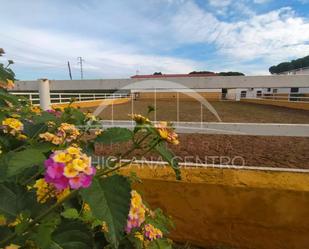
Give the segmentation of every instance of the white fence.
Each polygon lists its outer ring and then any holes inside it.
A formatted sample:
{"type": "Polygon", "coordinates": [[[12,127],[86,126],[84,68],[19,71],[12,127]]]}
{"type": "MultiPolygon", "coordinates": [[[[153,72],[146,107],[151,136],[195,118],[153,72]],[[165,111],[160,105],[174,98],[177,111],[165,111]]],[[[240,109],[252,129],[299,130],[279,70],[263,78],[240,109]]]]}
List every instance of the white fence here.
{"type": "MultiPolygon", "coordinates": [[[[50,93],[50,99],[52,104],[65,103],[69,103],[73,100],[78,102],[85,101],[90,101],[104,99],[115,99],[131,97],[129,93],[87,93],[83,92],[79,93],[66,93],[62,92],[60,93],[56,92],[58,93],[50,93]]],[[[12,94],[19,96],[21,101],[23,97],[24,98],[28,99],[33,105],[39,105],[40,103],[40,96],[39,92],[12,92],[12,94]]]]}

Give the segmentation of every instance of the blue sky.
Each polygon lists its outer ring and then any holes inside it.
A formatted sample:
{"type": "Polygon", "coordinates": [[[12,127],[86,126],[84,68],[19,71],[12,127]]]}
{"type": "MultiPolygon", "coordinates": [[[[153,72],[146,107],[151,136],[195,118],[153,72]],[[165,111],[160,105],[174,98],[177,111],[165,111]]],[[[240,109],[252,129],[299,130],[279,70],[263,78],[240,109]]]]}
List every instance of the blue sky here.
{"type": "Polygon", "coordinates": [[[56,0],[52,1],[36,0],[11,0],[1,2],[0,30],[0,46],[5,49],[7,55],[0,60],[11,59],[15,61],[14,69],[19,80],[44,78],[57,79],[68,79],[67,60],[71,63],[74,79],[80,78],[77,57],[81,55],[84,59],[84,70],[85,78],[122,78],[134,75],[137,71],[141,74],[147,74],[159,71],[166,73],[187,73],[194,70],[229,71],[240,71],[250,75],[268,74],[268,67],[283,61],[305,56],[309,54],[309,0],[237,0],[103,0],[56,0]]]}

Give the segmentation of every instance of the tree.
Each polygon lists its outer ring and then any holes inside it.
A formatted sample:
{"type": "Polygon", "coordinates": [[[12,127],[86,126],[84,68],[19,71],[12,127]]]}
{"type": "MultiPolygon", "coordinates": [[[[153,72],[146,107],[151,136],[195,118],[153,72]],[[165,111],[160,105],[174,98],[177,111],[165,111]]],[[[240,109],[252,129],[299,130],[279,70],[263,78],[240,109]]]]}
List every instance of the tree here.
{"type": "Polygon", "coordinates": [[[236,72],[230,71],[228,72],[222,72],[218,73],[218,75],[223,76],[242,76],[246,75],[240,72],[236,72]]]}
{"type": "Polygon", "coordinates": [[[162,73],[160,72],[154,72],[153,75],[162,75],[162,73]]]}
{"type": "Polygon", "coordinates": [[[210,71],[193,71],[188,74],[216,74],[214,72],[210,71]]]}
{"type": "Polygon", "coordinates": [[[274,65],[269,68],[269,72],[272,74],[276,74],[281,73],[286,71],[290,71],[296,69],[304,68],[305,67],[309,67],[309,55],[307,56],[293,60],[289,62],[284,62],[277,64],[279,65],[274,65]]]}

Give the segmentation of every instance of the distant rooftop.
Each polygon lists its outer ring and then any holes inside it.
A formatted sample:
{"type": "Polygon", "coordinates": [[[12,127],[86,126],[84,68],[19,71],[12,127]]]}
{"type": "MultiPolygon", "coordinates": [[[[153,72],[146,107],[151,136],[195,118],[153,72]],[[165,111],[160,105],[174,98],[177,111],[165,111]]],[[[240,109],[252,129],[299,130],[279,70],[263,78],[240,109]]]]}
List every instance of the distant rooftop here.
{"type": "Polygon", "coordinates": [[[213,76],[217,76],[217,74],[215,73],[205,73],[203,74],[167,74],[145,75],[135,75],[130,77],[133,78],[167,78],[172,77],[170,78],[179,77],[202,77],[213,76]]]}

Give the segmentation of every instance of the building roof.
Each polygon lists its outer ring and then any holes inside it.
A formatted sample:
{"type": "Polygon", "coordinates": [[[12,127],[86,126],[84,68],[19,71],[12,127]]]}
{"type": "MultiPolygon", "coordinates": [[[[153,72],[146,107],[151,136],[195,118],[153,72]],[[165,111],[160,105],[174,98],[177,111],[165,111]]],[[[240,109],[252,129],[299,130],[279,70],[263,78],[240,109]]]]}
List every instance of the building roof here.
{"type": "Polygon", "coordinates": [[[207,73],[203,74],[170,74],[154,75],[136,75],[130,77],[132,78],[167,78],[184,77],[202,77],[217,76],[217,74],[213,73],[207,73]]]}

